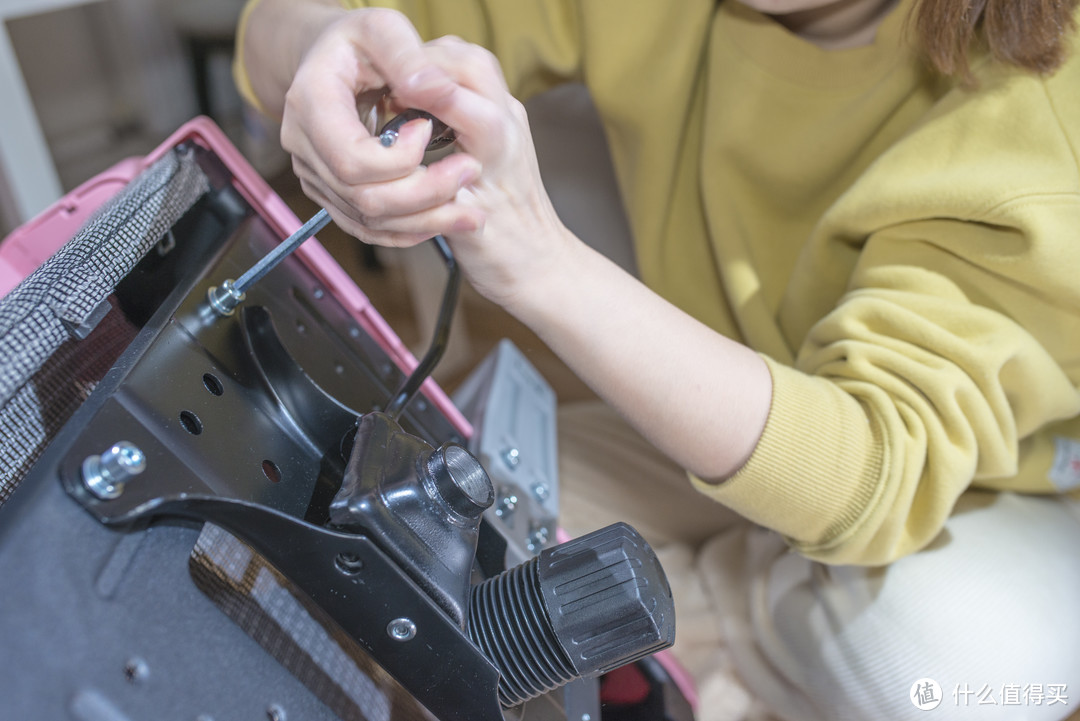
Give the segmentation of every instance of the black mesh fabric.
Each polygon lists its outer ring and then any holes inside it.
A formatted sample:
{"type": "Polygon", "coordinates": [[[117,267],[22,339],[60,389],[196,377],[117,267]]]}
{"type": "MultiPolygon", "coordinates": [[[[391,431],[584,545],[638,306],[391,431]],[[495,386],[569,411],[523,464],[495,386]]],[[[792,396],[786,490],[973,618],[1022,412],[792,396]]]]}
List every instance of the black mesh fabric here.
{"type": "Polygon", "coordinates": [[[132,337],[133,330],[111,311],[86,340],[79,340],[75,330],[85,327],[113,291],[118,283],[210,186],[193,153],[170,153],[156,162],[95,213],[79,233],[0,301],[0,506],[5,502],[52,436],[82,402],[132,337]]]}
{"type": "Polygon", "coordinates": [[[80,341],[69,340],[63,343],[31,378],[29,382],[20,387],[0,411],[0,502],[0,506],[7,500],[17,483],[37,460],[45,446],[89,395],[133,339],[138,330],[119,313],[110,313],[87,339],[80,341]]]}
{"type": "Polygon", "coordinates": [[[297,589],[263,558],[244,543],[218,526],[206,523],[188,563],[193,580],[221,609],[319,698],[343,721],[434,721],[434,717],[392,678],[313,602],[297,589]]]}

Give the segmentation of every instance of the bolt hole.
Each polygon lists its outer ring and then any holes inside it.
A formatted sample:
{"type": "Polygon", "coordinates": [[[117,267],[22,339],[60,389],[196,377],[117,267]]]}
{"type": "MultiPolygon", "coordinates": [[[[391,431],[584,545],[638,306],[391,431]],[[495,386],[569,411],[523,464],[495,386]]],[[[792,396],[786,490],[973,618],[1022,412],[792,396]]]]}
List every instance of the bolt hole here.
{"type": "Polygon", "coordinates": [[[268,480],[275,484],[280,482],[282,477],[279,467],[272,460],[264,460],[261,466],[264,474],[268,480]]]}
{"type": "Polygon", "coordinates": [[[200,419],[191,411],[185,410],[180,413],[179,419],[182,426],[186,431],[193,435],[199,435],[203,430],[203,425],[200,419]]]}
{"type": "Polygon", "coordinates": [[[145,661],[139,658],[132,658],[125,663],[124,670],[124,675],[127,681],[131,683],[138,683],[145,680],[149,675],[149,668],[145,661]]]}
{"type": "Polygon", "coordinates": [[[364,565],[363,561],[357,554],[350,552],[340,552],[335,558],[335,564],[339,571],[347,575],[352,576],[357,574],[362,570],[364,565]]]}
{"type": "Polygon", "coordinates": [[[214,396],[221,396],[224,392],[224,387],[221,381],[214,375],[210,373],[207,373],[202,376],[203,383],[206,389],[214,396]]]}

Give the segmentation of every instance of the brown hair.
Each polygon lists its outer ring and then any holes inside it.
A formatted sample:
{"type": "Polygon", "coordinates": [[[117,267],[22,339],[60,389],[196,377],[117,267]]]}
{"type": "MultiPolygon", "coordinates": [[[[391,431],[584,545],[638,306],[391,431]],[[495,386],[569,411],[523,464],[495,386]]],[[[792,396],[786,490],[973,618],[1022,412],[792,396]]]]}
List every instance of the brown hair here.
{"type": "Polygon", "coordinates": [[[1060,66],[1066,55],[1065,37],[1075,26],[1073,11],[1079,0],[919,0],[911,18],[915,35],[931,65],[943,74],[960,78],[967,83],[973,83],[969,62],[969,53],[975,42],[987,49],[994,58],[1040,74],[1050,74],[1060,66]]]}

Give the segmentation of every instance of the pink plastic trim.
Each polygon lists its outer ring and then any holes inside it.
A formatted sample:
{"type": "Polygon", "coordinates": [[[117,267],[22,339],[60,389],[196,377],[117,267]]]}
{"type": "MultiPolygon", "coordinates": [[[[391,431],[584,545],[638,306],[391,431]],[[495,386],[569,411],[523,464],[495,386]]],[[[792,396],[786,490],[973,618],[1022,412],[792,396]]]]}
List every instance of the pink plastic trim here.
{"type": "Polygon", "coordinates": [[[138,159],[127,159],[82,184],[34,218],[8,235],[0,245],[0,297],[5,296],[27,275],[39,266],[76,234],[94,211],[130,182],[144,166],[138,159]]]}
{"type": "MultiPolygon", "coordinates": [[[[301,222],[209,118],[197,117],[183,125],[146,157],[125,160],[83,184],[9,235],[0,245],[0,297],[6,295],[23,278],[47,259],[79,230],[91,214],[137,175],[182,142],[192,141],[213,152],[235,177],[235,187],[283,240],[300,227],[301,222]]],[[[406,374],[419,363],[349,276],[315,238],[304,243],[295,253],[326,288],[352,315],[355,321],[371,335],[406,374]]],[[[420,389],[428,401],[441,411],[465,438],[472,437],[472,427],[441,388],[430,377],[420,389]]]]}

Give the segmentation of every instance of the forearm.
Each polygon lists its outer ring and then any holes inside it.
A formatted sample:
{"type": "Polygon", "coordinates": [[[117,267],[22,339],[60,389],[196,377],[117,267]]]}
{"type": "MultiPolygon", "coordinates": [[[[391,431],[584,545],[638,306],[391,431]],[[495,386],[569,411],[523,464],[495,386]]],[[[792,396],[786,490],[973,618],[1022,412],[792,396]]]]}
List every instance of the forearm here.
{"type": "Polygon", "coordinates": [[[772,386],[768,367],[754,351],[721,335],[676,308],[596,252],[574,238],[558,269],[524,285],[507,305],[508,310],[532,328],[588,385],[622,414],[641,433],[676,462],[704,480],[719,481],[738,471],[753,452],[768,417],[772,386]]]}
{"type": "Polygon", "coordinates": [[[328,26],[348,12],[335,0],[259,0],[247,15],[238,51],[249,78],[254,95],[265,110],[276,117],[280,117],[284,107],[284,99],[302,58],[315,40],[328,26]]]}

